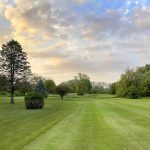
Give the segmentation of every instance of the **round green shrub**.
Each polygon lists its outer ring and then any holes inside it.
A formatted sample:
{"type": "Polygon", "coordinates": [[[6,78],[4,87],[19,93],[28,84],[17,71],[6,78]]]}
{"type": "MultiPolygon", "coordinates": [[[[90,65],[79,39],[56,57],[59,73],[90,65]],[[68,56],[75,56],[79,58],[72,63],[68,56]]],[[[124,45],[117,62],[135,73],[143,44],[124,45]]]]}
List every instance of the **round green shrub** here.
{"type": "Polygon", "coordinates": [[[25,96],[25,104],[27,109],[42,109],[44,106],[44,99],[42,95],[40,93],[36,92],[29,92],[31,93],[27,93],[25,96]]]}

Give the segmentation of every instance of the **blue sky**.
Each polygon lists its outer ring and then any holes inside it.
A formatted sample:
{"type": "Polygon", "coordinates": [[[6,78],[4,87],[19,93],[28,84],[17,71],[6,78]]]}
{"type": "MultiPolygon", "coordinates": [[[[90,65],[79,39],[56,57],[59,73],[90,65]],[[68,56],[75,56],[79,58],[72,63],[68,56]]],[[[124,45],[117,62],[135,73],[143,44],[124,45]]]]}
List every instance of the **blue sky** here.
{"type": "Polygon", "coordinates": [[[150,1],[146,0],[148,1],[138,0],[140,1],[136,0],[88,0],[87,2],[81,5],[82,4],[77,4],[74,6],[73,6],[75,11],[77,11],[79,13],[84,13],[82,14],[88,13],[93,11],[100,15],[105,13],[107,9],[130,9],[128,10],[133,11],[134,8],[137,7],[145,5],[148,6],[150,5],[150,1]]]}
{"type": "Polygon", "coordinates": [[[30,63],[32,67],[32,71],[48,78],[52,78],[58,83],[63,82],[61,81],[72,79],[78,72],[87,73],[93,81],[98,81],[113,82],[118,80],[121,74],[128,67],[133,68],[150,63],[150,54],[149,50],[150,44],[150,0],[60,0],[34,0],[30,1],[22,0],[0,0],[0,45],[14,38],[20,42],[24,50],[28,54],[30,63]]]}

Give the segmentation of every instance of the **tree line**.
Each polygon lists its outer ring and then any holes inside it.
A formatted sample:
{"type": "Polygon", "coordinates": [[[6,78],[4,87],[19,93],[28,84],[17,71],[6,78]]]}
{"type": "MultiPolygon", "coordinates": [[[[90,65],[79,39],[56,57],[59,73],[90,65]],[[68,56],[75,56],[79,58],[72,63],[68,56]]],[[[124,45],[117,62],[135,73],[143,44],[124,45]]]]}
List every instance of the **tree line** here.
{"type": "Polygon", "coordinates": [[[0,93],[1,95],[5,95],[9,93],[10,97],[10,103],[14,104],[14,96],[25,96],[26,92],[36,91],[42,94],[45,99],[49,94],[59,94],[63,99],[63,96],[69,92],[76,93],[79,95],[83,95],[86,93],[99,93],[102,88],[104,92],[105,88],[100,87],[96,86],[92,86],[92,84],[88,75],[82,73],[78,73],[78,75],[74,77],[74,79],[62,83],[57,86],[54,81],[50,79],[46,79],[43,77],[32,73],[30,64],[28,60],[27,54],[23,51],[22,46],[17,42],[19,41],[12,40],[2,45],[2,49],[0,49],[0,93]]]}
{"type": "Polygon", "coordinates": [[[77,93],[77,95],[84,95],[85,93],[94,94],[115,94],[119,97],[133,98],[144,97],[150,96],[150,64],[143,67],[139,67],[135,70],[131,69],[127,69],[125,73],[121,75],[121,79],[117,82],[113,83],[109,85],[105,83],[95,83],[90,81],[90,77],[86,74],[80,73],[71,80],[62,83],[56,86],[55,82],[51,79],[46,79],[43,77],[32,73],[30,65],[27,55],[23,50],[20,44],[16,40],[12,40],[2,45],[2,49],[0,51],[0,95],[5,95],[9,93],[10,99],[10,103],[14,104],[14,96],[25,96],[26,93],[30,92],[35,91],[42,94],[43,98],[47,98],[48,94],[58,94],[62,97],[68,93],[77,93]]]}
{"type": "Polygon", "coordinates": [[[148,97],[150,96],[150,65],[148,64],[142,67],[139,67],[134,70],[135,69],[127,69],[124,74],[121,75],[121,77],[119,81],[112,84],[110,88],[111,94],[115,94],[119,97],[131,98],[148,97]]]}

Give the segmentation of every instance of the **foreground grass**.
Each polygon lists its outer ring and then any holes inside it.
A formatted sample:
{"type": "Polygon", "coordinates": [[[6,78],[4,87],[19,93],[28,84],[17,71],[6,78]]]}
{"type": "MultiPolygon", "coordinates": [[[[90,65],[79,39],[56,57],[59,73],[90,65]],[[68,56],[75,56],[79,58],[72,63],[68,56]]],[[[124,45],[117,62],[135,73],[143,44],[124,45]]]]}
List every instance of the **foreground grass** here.
{"type": "Polygon", "coordinates": [[[150,150],[150,99],[129,100],[125,99],[120,99],[113,97],[109,95],[89,95],[81,97],[75,95],[71,95],[66,97],[64,101],[59,100],[59,98],[54,96],[49,97],[45,104],[45,108],[42,110],[26,110],[24,107],[23,98],[16,98],[16,105],[9,105],[8,98],[0,97],[0,150],[51,150],[49,149],[56,150],[150,150]]]}

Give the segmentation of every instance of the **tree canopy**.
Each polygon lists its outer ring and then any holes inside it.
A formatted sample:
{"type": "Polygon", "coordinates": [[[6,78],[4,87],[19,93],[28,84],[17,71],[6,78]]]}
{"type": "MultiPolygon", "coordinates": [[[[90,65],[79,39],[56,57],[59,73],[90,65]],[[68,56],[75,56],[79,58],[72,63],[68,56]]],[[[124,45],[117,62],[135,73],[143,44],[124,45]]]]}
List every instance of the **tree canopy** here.
{"type": "Polygon", "coordinates": [[[150,96],[150,65],[145,65],[144,67],[140,67],[135,70],[131,69],[127,69],[125,73],[121,75],[121,79],[116,83],[116,92],[117,96],[121,97],[136,98],[146,96],[144,97],[150,96]]]}
{"type": "Polygon", "coordinates": [[[13,40],[12,40],[8,42],[7,43],[2,45],[2,50],[0,50],[0,71],[7,79],[9,83],[9,87],[8,87],[10,91],[11,95],[10,103],[14,103],[14,96],[15,84],[16,80],[19,80],[23,78],[28,78],[28,77],[31,73],[29,62],[27,60],[27,55],[23,50],[21,46],[17,41],[13,40]]]}
{"type": "Polygon", "coordinates": [[[45,79],[44,84],[49,94],[52,94],[54,91],[55,86],[56,86],[54,81],[52,80],[46,80],[45,79]]]}
{"type": "Polygon", "coordinates": [[[90,80],[90,77],[89,79],[88,75],[80,73],[78,73],[78,76],[75,76],[76,83],[77,93],[79,95],[84,95],[84,93],[88,92],[88,90],[89,92],[92,87],[90,80]]]}
{"type": "Polygon", "coordinates": [[[69,87],[66,85],[68,84],[63,83],[59,84],[57,87],[56,85],[55,92],[61,96],[61,99],[63,99],[63,98],[69,91],[69,87]]]}

